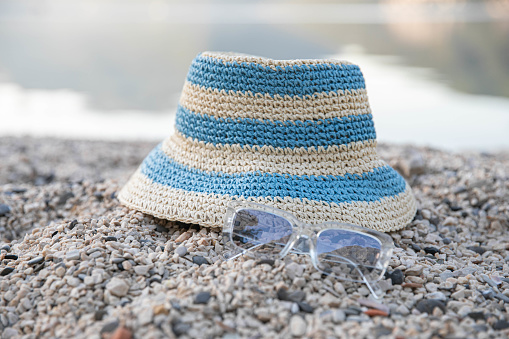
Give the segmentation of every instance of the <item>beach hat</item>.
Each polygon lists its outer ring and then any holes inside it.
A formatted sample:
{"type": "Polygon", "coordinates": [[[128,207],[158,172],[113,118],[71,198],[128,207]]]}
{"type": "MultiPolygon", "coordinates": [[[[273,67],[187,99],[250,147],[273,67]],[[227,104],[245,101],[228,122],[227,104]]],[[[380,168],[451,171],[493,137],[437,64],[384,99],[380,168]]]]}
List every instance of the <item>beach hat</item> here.
{"type": "Polygon", "coordinates": [[[416,203],[410,187],[398,173],[379,158],[376,150],[377,140],[363,76],[358,66],[348,62],[336,60],[277,60],[233,53],[203,52],[192,61],[180,99],[176,115],[175,132],[151,152],[119,193],[118,198],[126,206],[160,218],[212,227],[222,227],[227,205],[231,200],[250,201],[272,206],[292,213],[304,222],[315,224],[330,221],[346,222],[381,231],[393,231],[402,228],[412,220],[416,211],[416,203]]]}

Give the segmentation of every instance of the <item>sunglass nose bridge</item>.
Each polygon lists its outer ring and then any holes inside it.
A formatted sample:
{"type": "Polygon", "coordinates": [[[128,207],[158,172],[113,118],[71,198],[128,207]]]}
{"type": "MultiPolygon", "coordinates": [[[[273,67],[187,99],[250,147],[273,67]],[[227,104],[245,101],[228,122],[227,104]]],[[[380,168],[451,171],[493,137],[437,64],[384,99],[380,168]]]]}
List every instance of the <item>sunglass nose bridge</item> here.
{"type": "Polygon", "coordinates": [[[292,248],[291,252],[299,254],[306,254],[310,252],[309,239],[310,238],[306,235],[301,235],[296,241],[292,248]]]}

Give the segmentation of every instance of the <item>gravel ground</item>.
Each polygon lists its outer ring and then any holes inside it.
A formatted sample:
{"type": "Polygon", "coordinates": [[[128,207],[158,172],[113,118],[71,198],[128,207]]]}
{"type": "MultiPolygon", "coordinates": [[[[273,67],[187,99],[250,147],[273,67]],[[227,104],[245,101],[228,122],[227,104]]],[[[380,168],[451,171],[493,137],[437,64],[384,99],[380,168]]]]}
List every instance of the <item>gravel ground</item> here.
{"type": "Polygon", "coordinates": [[[374,301],[364,285],[337,281],[316,272],[307,257],[289,256],[282,260],[258,262],[247,258],[224,262],[218,258],[222,248],[221,231],[162,220],[122,207],[115,194],[154,145],[149,143],[119,143],[20,138],[0,138],[0,330],[3,338],[229,338],[442,338],[506,338],[509,333],[509,151],[492,154],[469,153],[455,154],[431,149],[406,146],[379,146],[381,156],[404,175],[412,186],[419,203],[418,215],[407,228],[391,234],[397,246],[386,278],[380,283],[386,294],[382,300],[374,301]]]}

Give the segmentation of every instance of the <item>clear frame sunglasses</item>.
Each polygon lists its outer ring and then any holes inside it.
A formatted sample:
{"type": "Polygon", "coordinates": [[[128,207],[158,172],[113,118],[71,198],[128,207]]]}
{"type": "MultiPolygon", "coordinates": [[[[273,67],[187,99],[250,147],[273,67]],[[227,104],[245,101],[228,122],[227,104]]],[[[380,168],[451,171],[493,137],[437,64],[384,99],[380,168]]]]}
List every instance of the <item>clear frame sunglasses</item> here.
{"type": "Polygon", "coordinates": [[[284,258],[289,253],[310,255],[313,266],[320,272],[342,280],[365,283],[375,298],[381,298],[382,292],[377,282],[383,277],[391,257],[394,247],[391,237],[381,232],[350,224],[334,222],[328,222],[314,225],[302,222],[290,213],[276,208],[249,202],[242,202],[234,201],[228,205],[223,229],[224,259],[230,260],[245,254],[255,258],[268,259],[284,258]]]}

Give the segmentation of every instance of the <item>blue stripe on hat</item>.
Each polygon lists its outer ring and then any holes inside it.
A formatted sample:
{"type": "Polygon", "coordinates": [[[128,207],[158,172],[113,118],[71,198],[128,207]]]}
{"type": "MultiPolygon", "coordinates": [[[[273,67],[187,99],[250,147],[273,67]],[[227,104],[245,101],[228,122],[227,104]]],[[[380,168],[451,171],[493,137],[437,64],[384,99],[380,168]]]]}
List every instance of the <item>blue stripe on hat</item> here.
{"type": "Polygon", "coordinates": [[[404,179],[388,165],[360,175],[356,174],[347,174],[343,176],[300,176],[284,174],[272,174],[257,172],[249,172],[234,174],[228,174],[220,172],[206,172],[177,163],[163,152],[160,144],[150,153],[141,165],[141,172],[150,179],[156,183],[178,189],[195,192],[223,195],[251,197],[282,197],[303,198],[330,203],[352,202],[359,201],[378,201],[386,197],[394,196],[404,191],[406,186],[404,179]]]}
{"type": "Polygon", "coordinates": [[[308,65],[278,66],[276,70],[256,63],[247,63],[227,62],[215,58],[199,56],[193,60],[186,79],[191,83],[208,88],[230,91],[252,92],[252,94],[260,94],[300,96],[311,95],[318,93],[336,92],[340,90],[348,90],[365,88],[364,76],[357,65],[321,64],[308,65]]]}
{"type": "Polygon", "coordinates": [[[192,112],[179,105],[176,120],[176,128],[184,135],[207,143],[224,144],[257,145],[261,146],[268,145],[275,147],[287,148],[338,145],[367,140],[376,139],[376,134],[371,114],[367,114],[337,118],[301,121],[272,121],[268,120],[219,118],[212,116],[192,112]]]}

